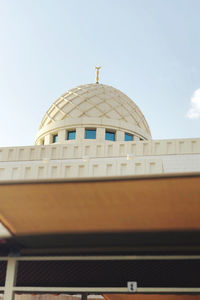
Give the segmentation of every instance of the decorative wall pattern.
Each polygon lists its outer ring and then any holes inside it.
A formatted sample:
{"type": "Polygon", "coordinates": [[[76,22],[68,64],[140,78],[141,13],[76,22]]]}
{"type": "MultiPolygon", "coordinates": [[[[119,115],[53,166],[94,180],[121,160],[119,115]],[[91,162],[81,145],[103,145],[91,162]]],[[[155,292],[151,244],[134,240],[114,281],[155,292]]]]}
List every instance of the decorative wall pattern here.
{"type": "Polygon", "coordinates": [[[175,140],[153,140],[145,141],[123,142],[106,142],[98,143],[93,140],[91,142],[87,141],[80,143],[74,142],[63,144],[58,144],[43,146],[8,147],[4,148],[0,148],[0,162],[17,161],[27,161],[42,160],[46,159],[55,160],[81,158],[88,157],[93,158],[120,157],[127,156],[127,158],[136,157],[134,156],[172,155],[189,154],[200,153],[200,139],[177,139],[175,140]]]}

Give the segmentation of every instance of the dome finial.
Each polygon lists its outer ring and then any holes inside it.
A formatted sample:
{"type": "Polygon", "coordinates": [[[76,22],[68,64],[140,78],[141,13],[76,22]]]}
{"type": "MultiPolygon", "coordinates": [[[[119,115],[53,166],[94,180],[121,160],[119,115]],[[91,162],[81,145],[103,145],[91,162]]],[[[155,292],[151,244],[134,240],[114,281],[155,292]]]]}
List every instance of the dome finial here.
{"type": "Polygon", "coordinates": [[[99,82],[99,71],[101,68],[102,67],[95,66],[96,72],[96,81],[97,85],[99,82]]]}

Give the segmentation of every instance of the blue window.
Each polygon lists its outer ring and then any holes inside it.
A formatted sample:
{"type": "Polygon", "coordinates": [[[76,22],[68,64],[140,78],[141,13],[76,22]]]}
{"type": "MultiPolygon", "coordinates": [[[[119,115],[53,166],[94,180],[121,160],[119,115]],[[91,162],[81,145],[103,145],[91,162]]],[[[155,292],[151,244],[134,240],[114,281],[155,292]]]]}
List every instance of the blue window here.
{"type": "Polygon", "coordinates": [[[59,142],[58,141],[58,134],[54,134],[53,137],[52,141],[53,139],[53,143],[59,142]]]}
{"type": "Polygon", "coordinates": [[[115,132],[109,131],[106,130],[105,137],[106,141],[107,140],[115,141],[115,132]]]}
{"type": "Polygon", "coordinates": [[[76,131],[74,130],[72,131],[68,131],[67,134],[67,140],[75,140],[76,138],[76,131]]]}
{"type": "Polygon", "coordinates": [[[96,129],[86,129],[85,132],[85,139],[96,139],[96,129]]]}
{"type": "Polygon", "coordinates": [[[124,140],[127,141],[133,141],[133,135],[128,133],[125,133],[124,140]]]}

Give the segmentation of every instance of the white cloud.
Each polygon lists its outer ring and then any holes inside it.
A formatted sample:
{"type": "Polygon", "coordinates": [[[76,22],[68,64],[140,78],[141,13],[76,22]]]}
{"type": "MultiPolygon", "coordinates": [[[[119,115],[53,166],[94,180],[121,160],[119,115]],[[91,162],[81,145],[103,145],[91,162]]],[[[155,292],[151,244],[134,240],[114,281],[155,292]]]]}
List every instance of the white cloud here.
{"type": "Polygon", "coordinates": [[[190,109],[188,111],[186,116],[190,119],[195,119],[200,118],[200,89],[197,89],[194,93],[190,101],[190,109]]]}

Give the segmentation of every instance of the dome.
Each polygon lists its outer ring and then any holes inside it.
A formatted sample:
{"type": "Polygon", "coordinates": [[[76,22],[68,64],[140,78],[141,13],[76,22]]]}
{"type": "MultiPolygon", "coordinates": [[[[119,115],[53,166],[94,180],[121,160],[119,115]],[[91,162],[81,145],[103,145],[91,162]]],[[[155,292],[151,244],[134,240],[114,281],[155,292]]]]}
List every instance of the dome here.
{"type": "Polygon", "coordinates": [[[121,129],[135,134],[146,139],[151,139],[151,133],[149,127],[145,118],[138,106],[127,96],[123,93],[115,88],[105,85],[95,83],[97,84],[88,84],[79,86],[68,91],[57,99],[51,106],[43,117],[36,139],[36,144],[40,144],[40,140],[44,138],[47,133],[55,132],[58,129],[83,126],[103,126],[117,129],[121,128],[121,129]]]}

